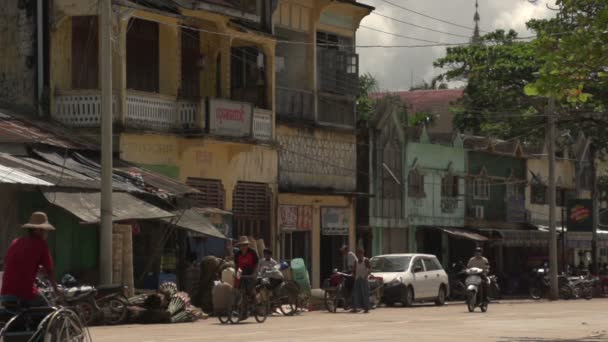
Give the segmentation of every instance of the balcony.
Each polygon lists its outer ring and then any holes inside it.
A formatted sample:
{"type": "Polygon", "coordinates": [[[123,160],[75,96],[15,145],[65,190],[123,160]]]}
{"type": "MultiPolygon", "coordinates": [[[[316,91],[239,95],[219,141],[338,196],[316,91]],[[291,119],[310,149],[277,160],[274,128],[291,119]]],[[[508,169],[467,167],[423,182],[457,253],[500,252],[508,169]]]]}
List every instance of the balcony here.
{"type": "MultiPolygon", "coordinates": [[[[256,108],[250,103],[215,98],[196,101],[177,99],[173,97],[157,94],[128,90],[126,96],[126,112],[124,116],[124,122],[126,127],[134,129],[164,132],[184,132],[196,130],[219,136],[247,138],[251,138],[262,141],[273,140],[273,118],[272,111],[256,108]]],[[[54,119],[68,126],[82,128],[99,127],[101,123],[101,96],[99,90],[63,92],[55,97],[55,107],[52,115],[54,119]]],[[[113,104],[114,119],[118,121],[119,115],[118,96],[114,95],[113,104]]]]}
{"type": "MultiPolygon", "coordinates": [[[[193,129],[197,127],[197,117],[201,117],[202,103],[194,101],[177,100],[173,98],[151,93],[128,91],[126,98],[126,109],[125,122],[127,127],[160,131],[168,131],[176,129],[193,129]]],[[[64,92],[55,97],[55,110],[52,116],[58,121],[71,127],[98,127],[101,123],[101,93],[97,90],[88,90],[84,91],[74,91],[64,92]]],[[[118,118],[117,96],[114,94],[113,105],[114,121],[118,118]]]]}
{"type": "Polygon", "coordinates": [[[299,120],[314,121],[314,95],[312,91],[303,90],[280,87],[276,87],[276,100],[277,116],[283,119],[292,120],[299,120]]]}

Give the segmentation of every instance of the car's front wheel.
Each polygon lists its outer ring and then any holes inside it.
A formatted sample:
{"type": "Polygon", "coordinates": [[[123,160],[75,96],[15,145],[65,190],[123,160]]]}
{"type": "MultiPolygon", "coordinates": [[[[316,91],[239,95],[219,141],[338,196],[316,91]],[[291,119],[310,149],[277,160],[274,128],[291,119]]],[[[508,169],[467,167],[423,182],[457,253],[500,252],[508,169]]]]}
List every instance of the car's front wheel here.
{"type": "Polygon", "coordinates": [[[441,306],[445,305],[446,299],[446,290],[444,285],[441,285],[439,289],[437,297],[435,301],[435,303],[437,306],[441,306]]]}
{"type": "Polygon", "coordinates": [[[402,301],[402,304],[406,307],[410,307],[413,305],[414,299],[414,292],[412,287],[411,286],[407,286],[405,289],[402,301]]]}

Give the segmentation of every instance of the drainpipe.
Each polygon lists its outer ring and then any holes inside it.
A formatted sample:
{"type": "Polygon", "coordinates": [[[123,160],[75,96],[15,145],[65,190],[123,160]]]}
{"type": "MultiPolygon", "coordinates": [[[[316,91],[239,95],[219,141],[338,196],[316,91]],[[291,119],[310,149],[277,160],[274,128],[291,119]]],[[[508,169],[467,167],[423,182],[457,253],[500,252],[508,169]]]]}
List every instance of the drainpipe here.
{"type": "Polygon", "coordinates": [[[41,106],[44,87],[44,50],[43,20],[44,13],[43,12],[43,0],[37,0],[37,8],[36,12],[37,22],[37,88],[38,110],[38,116],[44,116],[42,105],[41,106]]]}

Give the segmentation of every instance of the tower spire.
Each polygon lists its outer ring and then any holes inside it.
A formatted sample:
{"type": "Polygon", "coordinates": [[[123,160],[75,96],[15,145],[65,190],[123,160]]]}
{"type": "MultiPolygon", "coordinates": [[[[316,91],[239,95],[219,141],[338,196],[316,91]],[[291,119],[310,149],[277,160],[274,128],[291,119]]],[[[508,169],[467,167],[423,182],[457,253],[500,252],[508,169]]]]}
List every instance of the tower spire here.
{"type": "Polygon", "coordinates": [[[479,26],[480,16],[478,10],[479,5],[478,4],[478,0],[476,0],[475,3],[475,8],[474,21],[475,25],[472,39],[471,40],[473,44],[480,44],[481,42],[479,26]]]}

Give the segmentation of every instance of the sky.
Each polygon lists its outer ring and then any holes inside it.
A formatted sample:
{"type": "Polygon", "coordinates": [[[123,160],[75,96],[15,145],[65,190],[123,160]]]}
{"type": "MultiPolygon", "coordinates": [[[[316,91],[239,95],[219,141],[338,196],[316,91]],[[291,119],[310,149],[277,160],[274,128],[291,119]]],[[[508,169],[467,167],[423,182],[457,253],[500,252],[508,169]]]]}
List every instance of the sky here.
{"type": "MultiPolygon", "coordinates": [[[[424,79],[428,82],[441,71],[432,67],[433,61],[445,54],[446,47],[407,48],[358,48],[360,59],[360,73],[371,73],[378,81],[380,90],[408,90],[412,84],[420,84],[424,79]]],[[[525,0],[479,0],[480,27],[481,31],[492,31],[498,29],[514,29],[522,37],[534,34],[527,30],[525,23],[532,18],[548,18],[556,13],[547,7],[555,4],[555,0],[538,0],[535,4],[525,0]]],[[[474,26],[475,0],[388,0],[395,4],[446,21],[471,28],[474,26]]],[[[410,26],[372,13],[361,22],[362,26],[420,39],[444,43],[459,43],[468,42],[468,38],[458,37],[410,26]]],[[[436,30],[468,37],[472,36],[473,30],[452,25],[415,14],[391,5],[381,0],[359,0],[359,2],[374,6],[379,14],[436,30]]],[[[377,32],[361,26],[357,32],[357,45],[425,45],[433,43],[418,41],[377,32]]]]}

